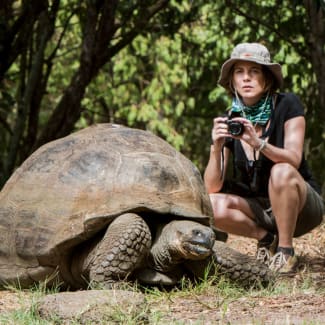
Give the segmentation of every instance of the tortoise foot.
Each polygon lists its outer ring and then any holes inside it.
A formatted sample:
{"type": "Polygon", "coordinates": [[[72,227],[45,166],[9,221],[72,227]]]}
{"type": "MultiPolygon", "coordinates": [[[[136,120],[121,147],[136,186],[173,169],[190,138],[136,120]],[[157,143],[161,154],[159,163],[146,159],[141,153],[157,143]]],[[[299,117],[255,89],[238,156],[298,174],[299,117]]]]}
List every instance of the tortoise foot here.
{"type": "Polygon", "coordinates": [[[141,265],[148,253],[151,245],[151,236],[150,229],[142,218],[135,214],[131,213],[127,213],[116,218],[109,226],[104,236],[89,254],[85,260],[83,272],[89,280],[90,284],[95,283],[106,284],[111,285],[113,281],[123,281],[130,275],[137,266],[141,265]]]}

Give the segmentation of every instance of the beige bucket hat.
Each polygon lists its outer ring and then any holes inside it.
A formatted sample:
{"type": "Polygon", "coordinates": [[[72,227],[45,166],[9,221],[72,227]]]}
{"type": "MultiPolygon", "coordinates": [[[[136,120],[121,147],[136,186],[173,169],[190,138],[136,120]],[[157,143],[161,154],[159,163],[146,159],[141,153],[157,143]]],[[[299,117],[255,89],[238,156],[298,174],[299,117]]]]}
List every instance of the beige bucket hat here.
{"type": "Polygon", "coordinates": [[[222,64],[220,76],[218,81],[220,85],[226,88],[229,86],[228,83],[229,74],[233,65],[238,61],[249,61],[257,63],[266,66],[271,72],[274,76],[278,83],[278,87],[281,87],[283,83],[283,78],[282,74],[281,65],[277,63],[272,63],[269,51],[266,47],[258,43],[241,43],[236,46],[233,50],[229,59],[222,64]]]}

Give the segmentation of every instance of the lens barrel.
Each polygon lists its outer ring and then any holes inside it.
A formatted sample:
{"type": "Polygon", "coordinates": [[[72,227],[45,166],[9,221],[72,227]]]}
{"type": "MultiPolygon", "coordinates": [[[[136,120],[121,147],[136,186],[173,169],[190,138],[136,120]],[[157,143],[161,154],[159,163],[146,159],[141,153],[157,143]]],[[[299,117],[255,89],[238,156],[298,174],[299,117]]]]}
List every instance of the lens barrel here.
{"type": "Polygon", "coordinates": [[[241,122],[237,121],[229,120],[226,122],[228,126],[228,130],[230,134],[234,136],[238,136],[242,134],[244,131],[244,126],[241,122]]]}

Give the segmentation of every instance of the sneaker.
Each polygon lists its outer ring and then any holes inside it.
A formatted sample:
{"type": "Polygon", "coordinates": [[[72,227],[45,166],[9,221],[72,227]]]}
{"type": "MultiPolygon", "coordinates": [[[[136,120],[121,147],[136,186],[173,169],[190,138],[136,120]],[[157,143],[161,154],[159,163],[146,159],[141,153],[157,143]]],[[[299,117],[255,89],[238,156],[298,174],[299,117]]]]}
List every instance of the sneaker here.
{"type": "Polygon", "coordinates": [[[270,262],[272,257],[269,249],[265,247],[261,247],[257,249],[256,256],[256,260],[264,264],[269,265],[270,262]]]}
{"type": "Polygon", "coordinates": [[[257,246],[256,259],[258,261],[269,266],[270,262],[276,251],[278,244],[278,239],[277,235],[274,235],[274,237],[273,242],[269,245],[264,246],[264,245],[260,243],[259,242],[257,246]]]}
{"type": "Polygon", "coordinates": [[[273,256],[270,263],[269,267],[271,270],[280,274],[287,274],[294,273],[298,265],[298,259],[296,255],[290,256],[292,255],[287,255],[280,251],[273,256]]]}

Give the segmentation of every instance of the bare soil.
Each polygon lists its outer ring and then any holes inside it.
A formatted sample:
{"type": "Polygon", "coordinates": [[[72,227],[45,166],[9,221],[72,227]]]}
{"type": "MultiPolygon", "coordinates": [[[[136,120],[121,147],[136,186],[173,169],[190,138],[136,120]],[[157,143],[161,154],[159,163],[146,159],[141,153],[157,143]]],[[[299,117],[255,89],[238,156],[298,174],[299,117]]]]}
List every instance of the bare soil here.
{"type": "MultiPolygon", "coordinates": [[[[225,298],[212,293],[181,295],[151,305],[151,311],[161,314],[159,324],[264,324],[325,324],[325,224],[310,233],[295,240],[295,249],[300,261],[300,268],[293,277],[280,279],[278,283],[284,282],[292,288],[287,292],[275,295],[262,295],[258,290],[255,294],[225,302],[225,298]]],[[[29,297],[31,293],[27,292],[4,290],[0,292],[0,314],[23,308],[28,308],[30,303],[29,297]]],[[[255,255],[256,241],[236,236],[229,236],[228,244],[244,254],[255,255]]]]}
{"type": "MultiPolygon", "coordinates": [[[[294,240],[295,251],[299,258],[299,268],[294,276],[290,277],[277,279],[277,285],[285,284],[291,290],[277,295],[263,296],[257,291],[256,296],[243,297],[225,304],[223,297],[218,297],[214,295],[209,295],[190,297],[175,299],[164,307],[168,310],[169,316],[165,320],[177,320],[187,324],[280,324],[278,325],[309,324],[325,324],[325,223],[322,226],[303,236],[294,240]]],[[[249,239],[230,235],[227,242],[232,247],[245,254],[254,255],[256,250],[256,241],[249,239]]]]}

